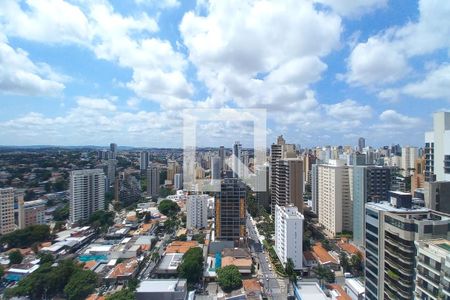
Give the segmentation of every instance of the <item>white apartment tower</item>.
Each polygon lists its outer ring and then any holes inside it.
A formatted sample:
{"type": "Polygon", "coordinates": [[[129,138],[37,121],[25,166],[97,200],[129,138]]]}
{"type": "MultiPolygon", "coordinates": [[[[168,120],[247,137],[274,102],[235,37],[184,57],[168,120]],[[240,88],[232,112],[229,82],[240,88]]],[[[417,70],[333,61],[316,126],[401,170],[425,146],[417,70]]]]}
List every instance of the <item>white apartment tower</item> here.
{"type": "Polygon", "coordinates": [[[1,214],[0,223],[0,234],[3,235],[11,232],[15,230],[14,211],[14,188],[10,187],[11,188],[0,188],[0,216],[1,214]]]}
{"type": "Polygon", "coordinates": [[[425,134],[425,160],[426,158],[425,177],[425,181],[450,181],[450,112],[438,112],[433,115],[433,131],[427,132],[425,134]]]}
{"type": "Polygon", "coordinates": [[[323,225],[328,236],[333,237],[338,233],[345,231],[352,231],[353,222],[352,209],[353,211],[352,198],[352,169],[345,165],[344,161],[340,160],[329,160],[329,164],[322,164],[318,165],[318,202],[318,222],[323,225]]]}
{"type": "Polygon", "coordinates": [[[413,147],[407,146],[406,147],[402,147],[401,166],[402,170],[403,168],[402,175],[405,176],[409,176],[413,174],[411,170],[415,168],[415,162],[418,156],[418,151],[417,147],[413,147]]]}
{"type": "Polygon", "coordinates": [[[189,195],[186,202],[187,219],[186,224],[187,229],[199,229],[207,227],[208,204],[208,200],[211,196],[204,194],[198,195],[189,195]]]}
{"type": "Polygon", "coordinates": [[[105,183],[103,170],[99,169],[86,169],[84,170],[80,170],[72,171],[70,175],[70,221],[74,223],[80,220],[88,220],[93,213],[100,210],[104,210],[105,206],[105,183]]]}
{"type": "Polygon", "coordinates": [[[302,269],[302,265],[303,251],[302,247],[303,239],[303,228],[304,216],[298,211],[297,207],[291,205],[287,206],[280,206],[276,205],[275,210],[275,250],[284,267],[290,257],[294,264],[294,269],[298,270],[302,269]]]}

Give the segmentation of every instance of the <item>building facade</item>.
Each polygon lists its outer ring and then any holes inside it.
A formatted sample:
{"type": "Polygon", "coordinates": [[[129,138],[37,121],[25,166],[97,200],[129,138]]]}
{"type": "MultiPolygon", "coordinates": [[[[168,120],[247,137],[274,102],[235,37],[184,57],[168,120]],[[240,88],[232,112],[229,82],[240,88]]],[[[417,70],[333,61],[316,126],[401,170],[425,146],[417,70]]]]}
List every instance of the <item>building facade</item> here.
{"type": "Polygon", "coordinates": [[[425,161],[426,159],[425,178],[426,181],[450,181],[450,112],[438,112],[433,114],[433,131],[425,133],[425,161]]]}
{"type": "Polygon", "coordinates": [[[188,195],[186,202],[186,210],[187,214],[186,225],[187,229],[199,229],[207,227],[208,207],[208,203],[209,195],[205,195],[199,194],[201,195],[188,195]]]}
{"type": "Polygon", "coordinates": [[[88,220],[91,215],[96,211],[105,209],[105,188],[104,186],[105,182],[104,178],[105,176],[103,170],[99,169],[90,169],[86,170],[80,170],[72,171],[70,175],[70,221],[73,223],[83,220],[88,220]]]}
{"type": "Polygon", "coordinates": [[[147,151],[144,151],[140,152],[140,167],[141,173],[147,170],[149,163],[149,152],[147,151]]]}
{"type": "Polygon", "coordinates": [[[147,170],[147,194],[153,198],[155,198],[159,197],[160,189],[160,170],[158,166],[154,163],[150,163],[150,164],[147,170]]]}
{"type": "Polygon", "coordinates": [[[415,241],[437,237],[447,236],[450,222],[450,216],[448,215],[422,208],[415,209],[411,207],[411,195],[407,196],[403,193],[391,193],[390,202],[366,203],[365,248],[365,273],[366,299],[372,300],[395,299],[405,300],[414,299],[416,263],[416,252],[415,241]]]}
{"type": "Polygon", "coordinates": [[[215,207],[216,211],[215,218],[215,231],[216,239],[223,240],[232,240],[237,242],[246,236],[245,222],[246,220],[246,186],[242,181],[236,178],[224,178],[221,184],[221,191],[217,195],[215,201],[215,207]]]}
{"type": "Polygon", "coordinates": [[[283,266],[286,266],[287,260],[292,259],[294,265],[294,269],[299,270],[303,269],[303,252],[302,248],[303,238],[303,227],[304,217],[295,206],[291,205],[287,206],[280,206],[276,205],[275,210],[275,251],[283,266]]]}
{"type": "Polygon", "coordinates": [[[15,230],[14,211],[14,199],[15,189],[11,187],[9,188],[0,188],[0,216],[1,214],[0,223],[0,234],[3,235],[11,232],[15,230]]]}
{"type": "Polygon", "coordinates": [[[352,182],[351,170],[342,160],[329,160],[329,164],[324,164],[318,165],[318,222],[324,227],[326,234],[330,237],[334,237],[338,233],[345,231],[353,231],[353,208],[351,188],[352,182]]]}
{"type": "Polygon", "coordinates": [[[46,205],[46,201],[42,199],[24,202],[22,196],[18,201],[19,209],[18,214],[19,224],[19,228],[22,229],[32,225],[42,224],[46,224],[45,215],[46,205]]]}

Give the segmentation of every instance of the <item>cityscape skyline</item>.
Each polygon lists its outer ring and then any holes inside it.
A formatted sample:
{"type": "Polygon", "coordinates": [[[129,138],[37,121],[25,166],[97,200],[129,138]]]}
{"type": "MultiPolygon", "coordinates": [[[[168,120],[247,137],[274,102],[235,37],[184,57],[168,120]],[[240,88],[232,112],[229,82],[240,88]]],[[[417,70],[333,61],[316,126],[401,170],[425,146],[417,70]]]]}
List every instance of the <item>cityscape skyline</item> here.
{"type": "MultiPolygon", "coordinates": [[[[449,97],[448,37],[450,28],[446,17],[450,10],[450,4],[436,1],[410,1],[403,3],[388,1],[366,1],[334,3],[329,0],[260,2],[256,1],[223,3],[211,1],[131,1],[112,4],[107,1],[65,1],[23,2],[8,0],[0,3],[0,51],[3,67],[0,78],[0,140],[2,145],[107,145],[112,139],[120,145],[181,148],[183,108],[265,108],[268,112],[268,140],[274,140],[281,132],[293,143],[309,146],[311,141],[318,145],[354,144],[358,137],[365,137],[369,145],[378,146],[399,143],[403,145],[422,145],[425,132],[429,131],[433,112],[447,109],[449,97]]],[[[246,132],[247,125],[225,122],[203,124],[199,131],[211,145],[231,145],[236,139],[246,145],[246,137],[237,135],[246,132]]]]}

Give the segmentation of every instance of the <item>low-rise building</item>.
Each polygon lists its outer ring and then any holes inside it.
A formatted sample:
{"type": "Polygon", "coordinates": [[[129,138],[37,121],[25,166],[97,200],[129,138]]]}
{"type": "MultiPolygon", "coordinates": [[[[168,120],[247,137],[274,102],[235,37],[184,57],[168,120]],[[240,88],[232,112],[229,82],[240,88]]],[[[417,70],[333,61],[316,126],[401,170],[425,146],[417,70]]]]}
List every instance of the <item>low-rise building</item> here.
{"type": "Polygon", "coordinates": [[[172,300],[185,300],[187,297],[187,281],[184,279],[154,279],[150,280],[145,280],[140,283],[136,291],[135,295],[137,300],[157,299],[172,300]]]}
{"type": "Polygon", "coordinates": [[[22,229],[32,225],[41,224],[46,224],[45,215],[46,205],[47,201],[41,199],[37,200],[24,202],[23,199],[19,199],[19,209],[18,214],[19,224],[19,228],[22,229]]]}
{"type": "Polygon", "coordinates": [[[345,284],[344,288],[345,292],[349,295],[352,300],[361,300],[365,299],[365,288],[363,283],[357,279],[353,278],[346,278],[345,280],[345,284]]]}

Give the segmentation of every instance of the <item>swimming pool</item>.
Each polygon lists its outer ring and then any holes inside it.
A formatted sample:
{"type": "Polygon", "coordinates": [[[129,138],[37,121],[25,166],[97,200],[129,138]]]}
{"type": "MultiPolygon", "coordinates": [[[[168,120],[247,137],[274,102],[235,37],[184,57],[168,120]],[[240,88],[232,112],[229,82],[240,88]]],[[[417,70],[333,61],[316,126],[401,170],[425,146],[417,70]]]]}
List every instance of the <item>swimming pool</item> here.
{"type": "Polygon", "coordinates": [[[86,254],[84,255],[80,255],[78,259],[82,262],[93,261],[91,260],[100,261],[108,261],[108,257],[105,255],[96,255],[86,254]]]}

